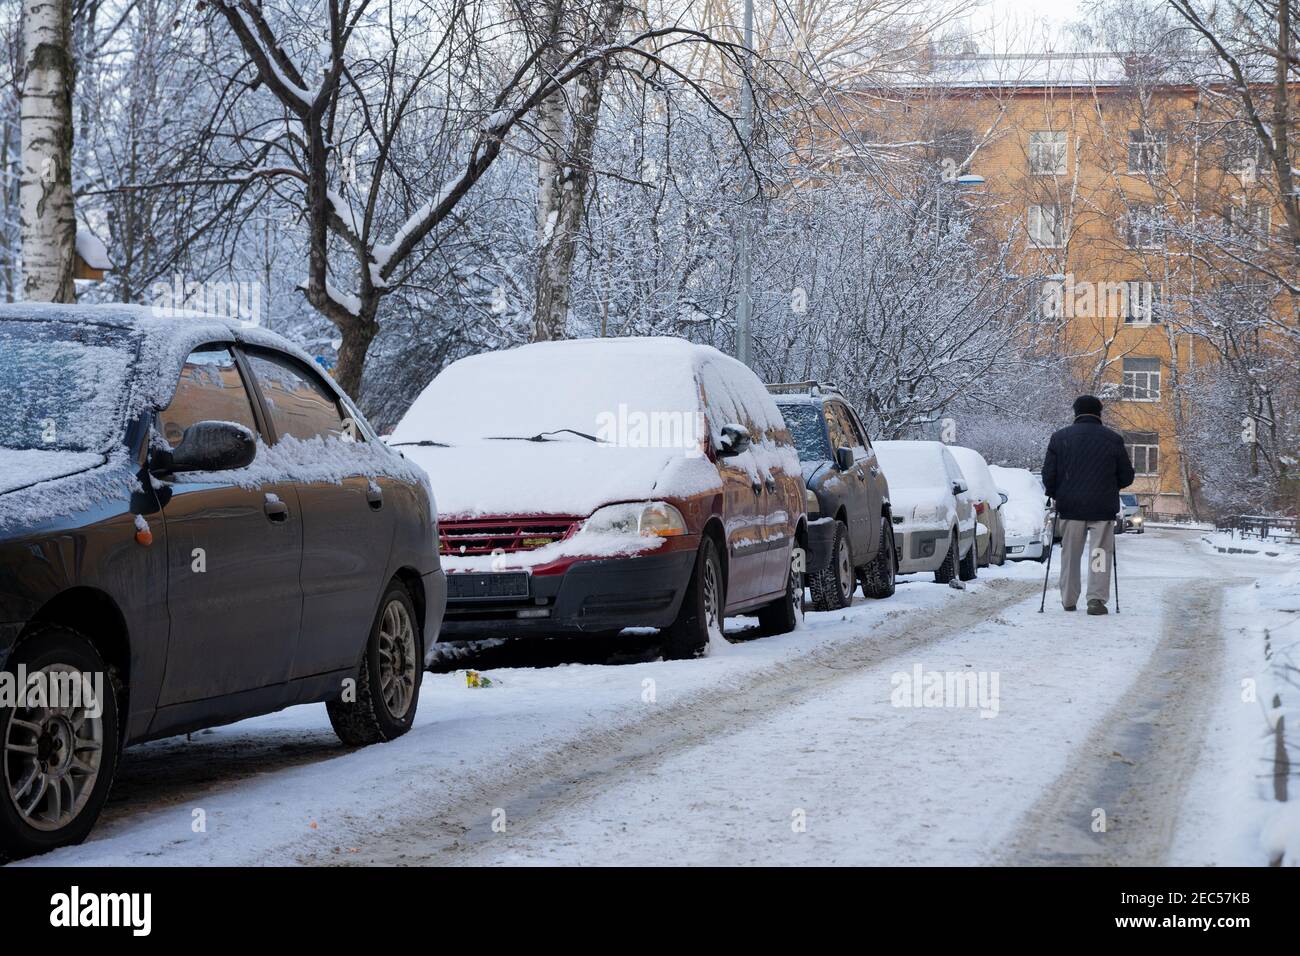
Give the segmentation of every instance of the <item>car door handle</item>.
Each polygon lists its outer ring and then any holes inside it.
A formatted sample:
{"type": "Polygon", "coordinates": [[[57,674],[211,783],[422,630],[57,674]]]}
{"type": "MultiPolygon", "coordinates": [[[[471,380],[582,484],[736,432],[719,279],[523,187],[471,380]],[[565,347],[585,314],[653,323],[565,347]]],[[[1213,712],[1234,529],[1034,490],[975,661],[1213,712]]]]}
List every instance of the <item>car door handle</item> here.
{"type": "Polygon", "coordinates": [[[878,466],[872,465],[869,470],[870,474],[873,478],[879,476],[880,472],[878,466]]]}
{"type": "Polygon", "coordinates": [[[759,495],[762,493],[763,487],[761,483],[757,481],[751,482],[751,489],[754,495],[759,495]]]}
{"type": "Polygon", "coordinates": [[[371,510],[378,511],[383,508],[383,493],[380,488],[373,486],[368,489],[367,498],[371,510]]]}
{"type": "Polygon", "coordinates": [[[777,489],[777,485],[774,479],[769,477],[765,481],[765,488],[771,493],[775,493],[777,489]]]}
{"type": "Polygon", "coordinates": [[[289,510],[287,505],[282,501],[269,495],[264,504],[264,511],[270,521],[277,523],[282,523],[286,521],[289,515],[289,510]]]}

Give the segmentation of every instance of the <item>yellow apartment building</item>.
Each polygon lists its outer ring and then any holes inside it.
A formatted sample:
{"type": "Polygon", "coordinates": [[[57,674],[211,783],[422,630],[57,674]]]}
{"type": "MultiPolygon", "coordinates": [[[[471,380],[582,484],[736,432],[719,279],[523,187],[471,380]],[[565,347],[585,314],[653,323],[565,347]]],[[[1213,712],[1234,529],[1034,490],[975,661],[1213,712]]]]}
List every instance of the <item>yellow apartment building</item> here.
{"type": "Polygon", "coordinates": [[[1150,512],[1185,515],[1197,479],[1178,452],[1182,404],[1174,399],[1180,375],[1209,360],[1210,350],[1180,328],[1187,298],[1199,283],[1233,281],[1231,276],[1209,274],[1188,225],[1214,221],[1267,230],[1271,211],[1255,180],[1256,151],[1244,131],[1210,113],[1195,88],[1147,81],[1144,62],[1112,54],[967,55],[933,59],[914,86],[884,95],[862,94],[853,106],[873,141],[925,153],[953,201],[976,202],[982,228],[1011,242],[1020,273],[1043,277],[1036,300],[1042,340],[1057,354],[1068,354],[1078,388],[1103,396],[1108,424],[1124,433],[1138,476],[1132,489],[1150,512]]]}

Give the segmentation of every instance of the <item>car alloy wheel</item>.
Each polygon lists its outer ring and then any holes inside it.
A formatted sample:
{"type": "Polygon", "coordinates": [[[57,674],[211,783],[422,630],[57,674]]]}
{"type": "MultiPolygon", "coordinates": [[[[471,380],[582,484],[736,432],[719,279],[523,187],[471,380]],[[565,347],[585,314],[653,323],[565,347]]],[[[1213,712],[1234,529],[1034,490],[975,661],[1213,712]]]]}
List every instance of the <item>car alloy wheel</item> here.
{"type": "Polygon", "coordinates": [[[723,632],[723,620],[721,602],[722,589],[720,577],[720,571],[715,561],[705,561],[703,571],[703,600],[706,632],[711,636],[721,636],[723,632]]]}
{"type": "Polygon", "coordinates": [[[396,720],[404,718],[416,693],[418,667],[415,628],[405,604],[399,600],[391,600],[384,610],[378,637],[379,671],[381,696],[391,717],[396,720]]]}
{"type": "Polygon", "coordinates": [[[100,774],[104,745],[104,722],[99,701],[95,700],[90,682],[84,681],[78,668],[65,664],[52,664],[40,669],[48,686],[53,686],[52,675],[63,674],[59,682],[80,681],[87,696],[80,707],[39,706],[19,707],[8,723],[4,744],[4,772],[8,797],[24,822],[35,830],[53,832],[64,829],[82,813],[94,790],[100,774]],[[100,711],[100,716],[91,716],[91,711],[100,711]]]}

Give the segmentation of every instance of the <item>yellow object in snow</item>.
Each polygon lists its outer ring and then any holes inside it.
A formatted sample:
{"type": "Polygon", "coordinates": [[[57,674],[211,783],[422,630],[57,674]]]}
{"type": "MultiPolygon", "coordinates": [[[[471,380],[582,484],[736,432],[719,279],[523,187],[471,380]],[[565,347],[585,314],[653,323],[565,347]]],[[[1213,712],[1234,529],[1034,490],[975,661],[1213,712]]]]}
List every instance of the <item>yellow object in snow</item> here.
{"type": "Polygon", "coordinates": [[[466,674],[467,687],[472,688],[488,687],[492,686],[492,681],[485,676],[478,673],[477,671],[469,670],[466,674]]]}

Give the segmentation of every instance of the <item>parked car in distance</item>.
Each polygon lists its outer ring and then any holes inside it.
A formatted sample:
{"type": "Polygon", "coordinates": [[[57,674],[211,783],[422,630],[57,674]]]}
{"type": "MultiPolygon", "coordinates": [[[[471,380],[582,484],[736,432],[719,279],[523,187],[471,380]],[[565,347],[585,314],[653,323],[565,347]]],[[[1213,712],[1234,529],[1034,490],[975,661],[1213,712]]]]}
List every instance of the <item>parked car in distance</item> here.
{"type": "Polygon", "coordinates": [[[974,579],[977,573],[976,532],[977,521],[969,485],[947,446],[937,441],[882,441],[875,444],[877,456],[890,488],[894,531],[898,543],[899,572],[903,574],[932,571],[938,583],[947,583],[956,578],[965,581],[974,579]]]}
{"type": "Polygon", "coordinates": [[[977,531],[978,559],[979,566],[1002,565],[1006,558],[1005,532],[1001,510],[1006,498],[1000,491],[983,456],[972,449],[963,446],[949,445],[949,449],[969,484],[978,523],[977,531]]]}
{"type": "Polygon", "coordinates": [[[463,359],[447,367],[422,392],[389,438],[432,474],[440,511],[440,544],[450,587],[443,641],[515,636],[614,633],[630,628],[660,628],[665,658],[687,658],[702,654],[711,639],[721,640],[724,616],[753,612],[766,633],[790,632],[803,616],[803,560],[808,538],[804,483],[790,434],[771,396],[747,367],[717,350],[670,338],[611,338],[538,343],[463,359]]]}
{"type": "Polygon", "coordinates": [[[13,305],[0,308],[0,387],[11,404],[0,424],[0,669],[10,675],[42,673],[82,692],[74,701],[28,695],[0,703],[0,856],[19,857],[84,840],[105,802],[122,746],[238,720],[300,703],[325,702],[338,737],[352,745],[390,740],[408,731],[415,717],[426,643],[436,640],[446,591],[436,552],[432,504],[424,474],[381,443],[351,401],[299,350],[269,332],[203,316],[159,317],[141,307],[13,305]]]}
{"type": "Polygon", "coordinates": [[[1120,497],[1120,507],[1116,530],[1117,533],[1124,533],[1130,531],[1139,534],[1145,533],[1145,516],[1136,494],[1121,492],[1120,497]]]}
{"type": "Polygon", "coordinates": [[[990,466],[990,471],[999,489],[1009,497],[1002,510],[1007,556],[1010,560],[1046,560],[1050,547],[1051,525],[1046,494],[1039,476],[1026,469],[990,466]]]}
{"type": "Polygon", "coordinates": [[[855,412],[834,385],[807,382],[769,384],[798,451],[805,483],[809,521],[807,577],[814,610],[842,609],[851,603],[856,581],[861,582],[865,597],[884,598],[894,594],[897,563],[890,507],[889,489],[865,429],[855,412]]]}

